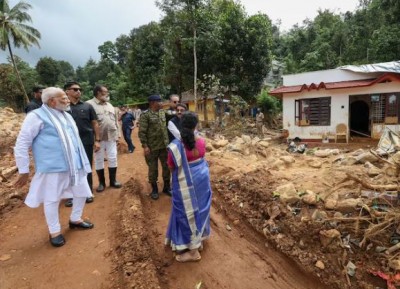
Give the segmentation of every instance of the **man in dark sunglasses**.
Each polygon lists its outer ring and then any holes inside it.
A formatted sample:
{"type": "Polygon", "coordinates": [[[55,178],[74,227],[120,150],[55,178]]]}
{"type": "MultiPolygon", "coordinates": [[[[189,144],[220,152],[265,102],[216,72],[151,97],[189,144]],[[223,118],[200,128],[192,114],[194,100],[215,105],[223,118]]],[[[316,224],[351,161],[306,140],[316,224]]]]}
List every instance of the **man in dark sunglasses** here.
{"type": "MultiPolygon", "coordinates": [[[[91,166],[93,162],[93,151],[98,151],[100,147],[99,142],[94,141],[99,139],[99,128],[97,119],[97,115],[93,107],[89,104],[81,101],[81,94],[82,90],[79,83],[75,81],[68,81],[64,86],[64,90],[70,101],[70,113],[75,121],[79,131],[79,134],[91,166]]],[[[92,192],[93,184],[92,177],[92,173],[87,175],[88,184],[92,192]]],[[[65,204],[65,206],[70,207],[73,205],[73,199],[68,199],[65,204]]],[[[93,202],[93,196],[86,199],[87,204],[93,202]]]]}

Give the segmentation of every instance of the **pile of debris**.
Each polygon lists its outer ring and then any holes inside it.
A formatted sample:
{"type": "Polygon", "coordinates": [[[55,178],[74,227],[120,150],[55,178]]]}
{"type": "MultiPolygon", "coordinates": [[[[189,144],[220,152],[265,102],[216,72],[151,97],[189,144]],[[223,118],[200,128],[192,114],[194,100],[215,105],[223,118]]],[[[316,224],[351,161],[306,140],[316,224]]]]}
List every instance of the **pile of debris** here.
{"type": "Polygon", "coordinates": [[[264,236],[281,251],[298,261],[303,267],[319,276],[323,281],[335,288],[375,288],[382,285],[382,280],[370,276],[375,275],[385,279],[389,286],[394,286],[396,273],[400,270],[400,229],[395,230],[400,223],[400,211],[398,207],[400,152],[393,151],[384,158],[375,151],[359,149],[354,151],[342,150],[333,147],[329,149],[308,149],[302,154],[288,152],[284,144],[273,144],[272,138],[261,138],[244,135],[229,140],[221,136],[207,142],[213,186],[216,197],[223,198],[230,207],[221,208],[228,214],[238,214],[264,236]]]}

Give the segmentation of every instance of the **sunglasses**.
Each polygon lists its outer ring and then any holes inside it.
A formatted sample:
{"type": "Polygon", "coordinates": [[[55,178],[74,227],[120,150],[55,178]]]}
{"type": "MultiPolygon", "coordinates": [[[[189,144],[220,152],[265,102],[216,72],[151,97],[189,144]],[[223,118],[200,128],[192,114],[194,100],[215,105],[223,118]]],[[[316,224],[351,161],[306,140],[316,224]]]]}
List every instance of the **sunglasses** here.
{"type": "Polygon", "coordinates": [[[185,112],[185,110],[183,109],[177,109],[177,112],[185,112]]]}
{"type": "Polygon", "coordinates": [[[76,92],[81,91],[82,93],[82,88],[71,88],[68,90],[72,90],[76,92]]]}

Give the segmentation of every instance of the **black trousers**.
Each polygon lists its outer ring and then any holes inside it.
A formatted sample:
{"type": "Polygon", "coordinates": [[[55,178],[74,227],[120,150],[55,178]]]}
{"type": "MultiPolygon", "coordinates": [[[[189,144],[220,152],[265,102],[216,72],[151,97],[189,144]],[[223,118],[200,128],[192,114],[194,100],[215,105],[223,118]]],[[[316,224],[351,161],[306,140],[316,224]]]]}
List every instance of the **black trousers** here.
{"type": "MultiPolygon", "coordinates": [[[[83,145],[87,156],[90,164],[92,168],[93,160],[93,144],[85,144],[83,145]]],[[[87,176],[87,180],[90,188],[92,191],[93,186],[92,173],[89,173],[87,176]]]]}

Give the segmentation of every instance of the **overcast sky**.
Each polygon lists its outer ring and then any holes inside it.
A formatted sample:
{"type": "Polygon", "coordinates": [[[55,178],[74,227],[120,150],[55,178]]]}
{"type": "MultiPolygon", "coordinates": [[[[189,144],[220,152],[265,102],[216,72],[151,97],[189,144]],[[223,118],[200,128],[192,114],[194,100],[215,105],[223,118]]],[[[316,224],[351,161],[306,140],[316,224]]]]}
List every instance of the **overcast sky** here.
{"type": "MultiPolygon", "coordinates": [[[[69,62],[75,67],[79,65],[83,66],[90,57],[99,60],[98,46],[109,40],[114,42],[116,38],[122,34],[128,34],[132,29],[153,21],[161,20],[162,13],[156,6],[154,0],[30,0],[24,0],[34,7],[29,11],[33,21],[30,25],[39,30],[41,34],[40,44],[41,48],[31,47],[28,54],[25,50],[16,50],[15,53],[33,66],[35,66],[40,57],[49,56],[57,60],[64,60],[69,62]]],[[[275,24],[278,18],[281,22],[281,28],[287,30],[297,23],[301,24],[306,18],[313,19],[317,14],[318,9],[329,9],[337,14],[356,10],[359,0],[308,0],[304,1],[294,0],[240,0],[249,16],[259,12],[266,13],[275,24]]],[[[0,51],[0,62],[5,62],[9,51],[0,51]]],[[[15,0],[9,0],[10,6],[13,6],[19,1],[15,0]]]]}

